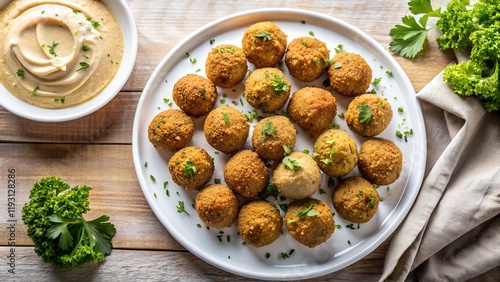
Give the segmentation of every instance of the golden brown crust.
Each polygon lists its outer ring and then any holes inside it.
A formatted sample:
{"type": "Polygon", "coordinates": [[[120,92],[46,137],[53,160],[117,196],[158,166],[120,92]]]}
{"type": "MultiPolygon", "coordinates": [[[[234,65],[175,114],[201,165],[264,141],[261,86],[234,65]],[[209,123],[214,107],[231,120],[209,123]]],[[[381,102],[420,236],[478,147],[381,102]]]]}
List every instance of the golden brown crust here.
{"type": "Polygon", "coordinates": [[[358,223],[364,223],[369,221],[374,216],[377,211],[379,203],[379,196],[377,191],[369,181],[359,176],[345,178],[335,189],[333,195],[333,205],[338,215],[351,222],[358,223]]]}
{"type": "Polygon", "coordinates": [[[350,173],[355,167],[358,161],[358,155],[356,142],[352,139],[348,133],[343,130],[337,129],[329,129],[318,137],[315,143],[313,151],[314,158],[321,170],[327,175],[331,177],[342,177],[350,173]]]}
{"type": "Polygon", "coordinates": [[[179,110],[172,109],[158,113],[151,121],[148,127],[148,140],[157,148],[168,151],[176,151],[186,146],[186,145],[191,139],[194,133],[194,124],[191,118],[183,112],[179,110]]]}
{"type": "Polygon", "coordinates": [[[232,190],[225,186],[218,184],[213,184],[207,186],[200,190],[195,199],[195,208],[200,218],[207,226],[218,229],[231,226],[237,219],[239,210],[239,202],[237,197],[232,190]]]}
{"type": "Polygon", "coordinates": [[[192,116],[197,117],[203,116],[212,110],[215,104],[217,96],[217,90],[215,84],[208,79],[196,74],[187,74],[178,80],[175,84],[172,91],[172,96],[174,101],[181,110],[192,116]]]}
{"type": "Polygon", "coordinates": [[[403,161],[403,157],[400,150],[393,141],[381,138],[368,139],[362,144],[359,155],[358,168],[363,176],[372,183],[379,185],[388,185],[396,181],[399,177],[402,169],[403,161]]]}
{"type": "Polygon", "coordinates": [[[260,120],[255,127],[252,134],[252,143],[255,150],[260,157],[270,160],[280,160],[284,157],[285,151],[283,146],[287,146],[290,150],[294,149],[296,141],[296,130],[293,124],[287,117],[281,116],[272,116],[260,120]],[[269,121],[274,129],[274,136],[263,132],[264,127],[269,121]]]}
{"type": "Polygon", "coordinates": [[[235,86],[244,80],[248,69],[247,61],[244,53],[242,49],[234,45],[227,44],[223,44],[212,48],[209,52],[205,63],[206,73],[207,77],[217,86],[225,88],[230,88],[235,86]]]}
{"type": "Polygon", "coordinates": [[[313,87],[305,87],[295,92],[290,99],[287,110],[294,121],[306,130],[317,132],[321,132],[330,126],[336,114],[337,108],[336,100],[332,93],[324,89],[313,87]]]}
{"type": "Polygon", "coordinates": [[[228,160],[224,168],[224,179],[228,187],[237,193],[245,197],[253,197],[257,195],[265,188],[269,180],[269,174],[266,166],[258,154],[250,150],[243,150],[238,152],[228,160]]]}
{"type": "Polygon", "coordinates": [[[292,237],[302,244],[310,248],[314,248],[329,239],[335,230],[335,223],[331,209],[325,202],[311,198],[295,201],[289,205],[284,219],[285,225],[292,237]],[[309,215],[299,216],[301,211],[307,210],[312,203],[312,211],[313,209],[317,215],[309,215]]]}
{"type": "Polygon", "coordinates": [[[326,68],[329,57],[328,49],[326,43],[312,37],[300,37],[292,40],[288,46],[285,57],[285,63],[291,75],[295,78],[303,82],[310,82],[318,79],[326,68]]]}
{"type": "Polygon", "coordinates": [[[255,108],[267,113],[277,110],[284,106],[290,96],[291,86],[282,71],[276,68],[261,68],[252,72],[247,79],[245,85],[245,98],[247,102],[255,108]]]}
{"type": "Polygon", "coordinates": [[[275,23],[269,22],[258,22],[248,27],[243,36],[242,41],[242,47],[248,61],[253,64],[258,68],[272,67],[276,65],[282,58],[284,56],[287,44],[287,36],[275,23]],[[262,34],[267,32],[269,34],[262,34]]]}
{"type": "Polygon", "coordinates": [[[283,223],[283,220],[277,208],[268,202],[261,200],[255,200],[244,205],[240,210],[238,218],[238,231],[244,242],[255,247],[262,247],[271,244],[280,236],[283,223]]]}
{"type": "Polygon", "coordinates": [[[187,190],[194,190],[200,188],[206,184],[211,178],[215,169],[213,160],[207,152],[203,148],[191,146],[190,147],[186,147],[176,152],[170,159],[168,164],[168,168],[174,182],[181,187],[187,190]],[[187,167],[194,166],[196,171],[194,171],[187,167]]]}
{"type": "Polygon", "coordinates": [[[392,106],[382,97],[372,94],[364,94],[354,98],[349,104],[345,115],[345,119],[349,129],[358,134],[365,137],[373,137],[383,132],[388,126],[393,116],[392,106]],[[368,105],[371,113],[371,120],[366,123],[360,121],[361,106],[368,105]]]}
{"type": "Polygon", "coordinates": [[[207,117],[204,124],[204,134],[207,141],[213,148],[227,154],[234,152],[242,148],[248,138],[249,132],[249,125],[244,115],[240,111],[233,107],[225,105],[212,110],[207,117]]]}
{"type": "Polygon", "coordinates": [[[346,52],[342,52],[335,55],[331,60],[328,69],[328,74],[330,83],[334,90],[345,96],[356,96],[365,93],[370,85],[372,78],[372,70],[363,57],[358,54],[346,52]]]}

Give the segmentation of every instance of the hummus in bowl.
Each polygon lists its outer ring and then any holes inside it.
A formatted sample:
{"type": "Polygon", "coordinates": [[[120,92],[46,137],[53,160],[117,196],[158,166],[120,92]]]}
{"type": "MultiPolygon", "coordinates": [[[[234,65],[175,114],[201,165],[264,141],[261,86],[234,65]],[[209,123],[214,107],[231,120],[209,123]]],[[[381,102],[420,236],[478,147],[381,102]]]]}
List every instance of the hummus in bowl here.
{"type": "Polygon", "coordinates": [[[14,114],[28,119],[40,121],[66,121],[82,117],[99,109],[116,96],[127,80],[133,69],[137,52],[137,32],[132,15],[124,0],[16,0],[12,1],[0,0],[0,21],[5,28],[0,31],[0,72],[0,105],[14,114]]]}

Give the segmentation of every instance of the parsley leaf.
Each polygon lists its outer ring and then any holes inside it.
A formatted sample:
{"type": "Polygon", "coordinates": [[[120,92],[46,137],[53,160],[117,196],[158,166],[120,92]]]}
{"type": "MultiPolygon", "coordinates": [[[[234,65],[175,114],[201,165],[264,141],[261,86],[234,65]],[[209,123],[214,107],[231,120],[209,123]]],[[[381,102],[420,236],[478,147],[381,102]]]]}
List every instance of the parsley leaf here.
{"type": "Polygon", "coordinates": [[[263,125],[262,130],[262,142],[263,144],[266,142],[267,136],[271,136],[276,137],[275,130],[273,123],[269,120],[266,120],[263,125]]]}
{"type": "Polygon", "coordinates": [[[426,15],[422,16],[418,22],[413,16],[408,15],[404,17],[403,16],[402,21],[403,25],[397,25],[392,29],[391,29],[389,34],[393,37],[393,41],[389,45],[389,50],[395,54],[399,54],[404,57],[409,58],[413,58],[421,51],[426,40],[429,29],[426,28],[427,22],[429,16],[426,15]]]}
{"type": "Polygon", "coordinates": [[[299,169],[303,168],[302,167],[297,161],[294,157],[287,156],[283,158],[282,162],[284,167],[287,168],[294,170],[299,169]]]}
{"type": "Polygon", "coordinates": [[[188,159],[186,159],[186,161],[184,165],[183,166],[184,172],[184,176],[190,176],[192,179],[195,173],[196,175],[197,169],[194,163],[188,159]]]}
{"type": "Polygon", "coordinates": [[[222,113],[222,116],[224,121],[227,126],[230,126],[230,121],[229,117],[227,113],[222,113]]]}
{"type": "Polygon", "coordinates": [[[265,31],[263,31],[253,34],[253,37],[257,38],[261,38],[264,41],[268,41],[272,40],[272,36],[269,32],[265,31]]]}
{"type": "Polygon", "coordinates": [[[371,118],[372,116],[370,107],[366,104],[358,104],[358,106],[357,107],[359,112],[358,119],[359,122],[364,124],[368,124],[371,122],[371,118]]]}
{"type": "Polygon", "coordinates": [[[315,210],[313,208],[315,204],[314,202],[310,202],[308,208],[303,210],[299,210],[297,213],[297,216],[302,219],[306,217],[310,217],[317,216],[320,214],[315,210]]]}

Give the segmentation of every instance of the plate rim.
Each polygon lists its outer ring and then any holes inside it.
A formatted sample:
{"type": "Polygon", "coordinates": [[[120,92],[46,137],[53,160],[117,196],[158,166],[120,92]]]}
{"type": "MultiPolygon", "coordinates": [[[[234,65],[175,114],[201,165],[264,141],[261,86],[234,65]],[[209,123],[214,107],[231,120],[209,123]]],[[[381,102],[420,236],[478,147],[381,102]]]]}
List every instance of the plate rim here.
{"type": "MultiPolygon", "coordinates": [[[[200,27],[175,44],[173,48],[167,53],[154,70],[144,88],[139,99],[134,119],[132,137],[132,150],[135,170],[142,191],[152,211],[173,238],[194,255],[206,262],[218,268],[240,276],[256,279],[279,280],[293,280],[318,277],[332,273],[353,264],[372,252],[393,234],[409,212],[417,196],[423,181],[427,154],[426,134],[423,113],[410,80],[395,58],[372,37],[353,25],[332,16],[313,11],[291,8],[264,8],[241,11],[225,16],[210,22],[200,27]],[[163,220],[164,216],[154,209],[154,197],[148,193],[146,181],[141,171],[143,165],[140,161],[139,156],[138,139],[139,135],[137,131],[141,120],[140,113],[148,95],[152,95],[151,88],[155,86],[155,79],[171,58],[181,51],[183,45],[210,28],[240,17],[271,13],[290,13],[296,15],[303,15],[328,21],[332,21],[346,29],[353,31],[358,35],[363,35],[363,40],[367,41],[374,48],[386,59],[393,63],[397,73],[405,74],[402,79],[407,95],[417,110],[410,113],[414,121],[413,128],[417,129],[422,142],[415,142],[415,147],[421,155],[421,162],[419,169],[412,169],[408,179],[412,178],[418,185],[418,189],[408,196],[406,187],[390,216],[392,217],[396,209],[402,208],[387,229],[371,244],[366,247],[367,253],[360,252],[343,262],[340,269],[332,270],[328,267],[304,274],[288,274],[269,276],[264,273],[257,274],[243,271],[239,268],[235,268],[228,264],[221,265],[219,261],[193,251],[196,247],[190,242],[183,239],[180,233],[167,222],[163,220]]],[[[413,162],[415,156],[411,156],[413,162]]]]}

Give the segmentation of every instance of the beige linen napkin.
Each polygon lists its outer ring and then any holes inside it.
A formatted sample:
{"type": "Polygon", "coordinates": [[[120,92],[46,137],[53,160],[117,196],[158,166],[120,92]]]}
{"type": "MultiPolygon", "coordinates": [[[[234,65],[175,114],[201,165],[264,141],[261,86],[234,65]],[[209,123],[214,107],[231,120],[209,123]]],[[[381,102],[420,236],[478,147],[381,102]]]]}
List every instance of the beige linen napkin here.
{"type": "Polygon", "coordinates": [[[407,217],[395,233],[386,256],[383,274],[380,281],[403,281],[408,278],[417,278],[421,281],[462,281],[480,276],[500,282],[500,113],[485,113],[475,97],[460,97],[444,82],[441,73],[416,95],[421,101],[427,133],[428,158],[425,178],[418,196],[407,217]]]}

